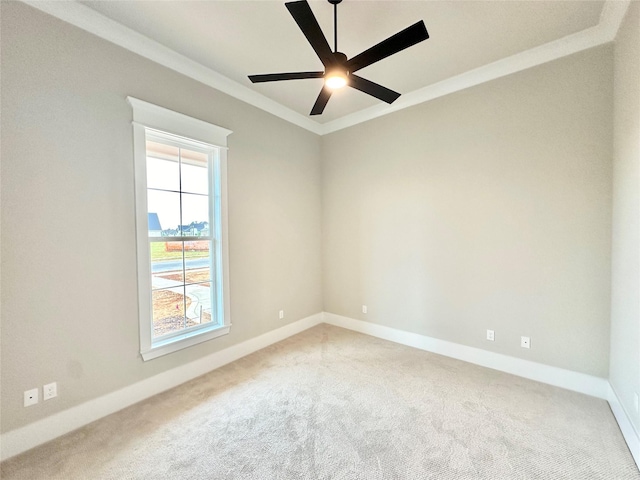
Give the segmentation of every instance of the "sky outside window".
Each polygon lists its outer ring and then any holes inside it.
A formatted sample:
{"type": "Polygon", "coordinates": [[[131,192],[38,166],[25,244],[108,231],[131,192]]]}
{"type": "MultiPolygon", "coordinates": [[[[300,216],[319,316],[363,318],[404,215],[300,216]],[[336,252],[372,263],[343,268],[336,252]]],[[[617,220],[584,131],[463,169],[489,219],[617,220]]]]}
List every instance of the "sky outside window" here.
{"type": "Polygon", "coordinates": [[[177,229],[179,225],[188,225],[192,223],[209,222],[209,185],[208,158],[206,154],[147,140],[147,194],[148,212],[157,214],[162,230],[177,229]]]}

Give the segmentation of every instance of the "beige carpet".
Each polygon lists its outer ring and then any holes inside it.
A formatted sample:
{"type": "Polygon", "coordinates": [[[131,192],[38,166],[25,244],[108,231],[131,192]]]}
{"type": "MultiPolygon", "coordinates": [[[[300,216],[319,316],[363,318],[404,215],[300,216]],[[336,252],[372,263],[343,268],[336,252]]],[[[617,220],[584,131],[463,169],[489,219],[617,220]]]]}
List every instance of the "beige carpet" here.
{"type": "Polygon", "coordinates": [[[419,479],[640,479],[638,471],[606,402],[601,400],[326,325],[321,325],[149,400],[136,405],[1,464],[2,479],[419,479]]]}

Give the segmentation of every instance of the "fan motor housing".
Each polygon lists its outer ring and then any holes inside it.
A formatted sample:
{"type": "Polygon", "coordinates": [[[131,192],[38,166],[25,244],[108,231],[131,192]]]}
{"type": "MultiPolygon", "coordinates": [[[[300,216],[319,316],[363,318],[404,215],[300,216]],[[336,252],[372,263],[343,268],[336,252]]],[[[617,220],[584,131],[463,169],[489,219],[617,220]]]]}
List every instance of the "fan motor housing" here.
{"type": "Polygon", "coordinates": [[[347,61],[347,57],[344,53],[340,52],[334,52],[334,57],[336,61],[336,63],[340,65],[344,65],[347,61]]]}

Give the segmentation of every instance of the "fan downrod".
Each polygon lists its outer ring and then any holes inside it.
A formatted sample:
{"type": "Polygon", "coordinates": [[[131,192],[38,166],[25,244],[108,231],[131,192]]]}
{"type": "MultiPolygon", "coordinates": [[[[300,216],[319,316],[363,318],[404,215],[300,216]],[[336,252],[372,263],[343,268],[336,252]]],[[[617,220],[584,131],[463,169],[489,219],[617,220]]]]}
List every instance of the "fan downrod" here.
{"type": "Polygon", "coordinates": [[[334,15],[334,53],[338,51],[337,40],[337,7],[339,3],[343,0],[328,0],[329,3],[333,5],[334,15]]]}

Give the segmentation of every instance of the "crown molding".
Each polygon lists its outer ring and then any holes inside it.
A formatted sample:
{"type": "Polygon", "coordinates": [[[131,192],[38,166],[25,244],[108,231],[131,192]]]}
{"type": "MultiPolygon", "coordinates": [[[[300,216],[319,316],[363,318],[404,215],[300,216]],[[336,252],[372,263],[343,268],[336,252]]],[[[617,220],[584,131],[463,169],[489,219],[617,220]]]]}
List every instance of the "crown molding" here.
{"type": "Polygon", "coordinates": [[[21,0],[26,4],[180,73],[316,134],[325,135],[462,90],[613,41],[632,0],[605,0],[598,25],[452,77],[403,95],[391,105],[381,104],[353,113],[327,123],[322,124],[296,112],[207,67],[186,57],[143,35],[108,18],[86,6],[73,1],[37,0],[21,0]]]}
{"type": "Polygon", "coordinates": [[[607,0],[604,4],[601,14],[598,26],[601,30],[600,34],[603,36],[603,43],[614,41],[620,27],[630,4],[631,4],[631,0],[607,0]]]}
{"type": "Polygon", "coordinates": [[[413,106],[536,66],[591,48],[614,41],[631,0],[607,0],[604,4],[599,23],[595,26],[477,68],[403,95],[391,105],[380,104],[343,117],[323,125],[321,135],[335,132],[378,117],[413,106]]]}
{"type": "Polygon", "coordinates": [[[37,0],[23,0],[23,3],[64,21],[159,64],[191,78],[213,88],[317,134],[320,134],[320,124],[292,110],[209,68],[204,66],[141,34],[110,19],[88,7],[75,1],[37,0]]]}
{"type": "Polygon", "coordinates": [[[403,95],[395,102],[390,105],[379,104],[324,124],[321,135],[328,134],[382,116],[487,82],[579,52],[599,45],[603,43],[599,25],[499,60],[403,95]]]}

